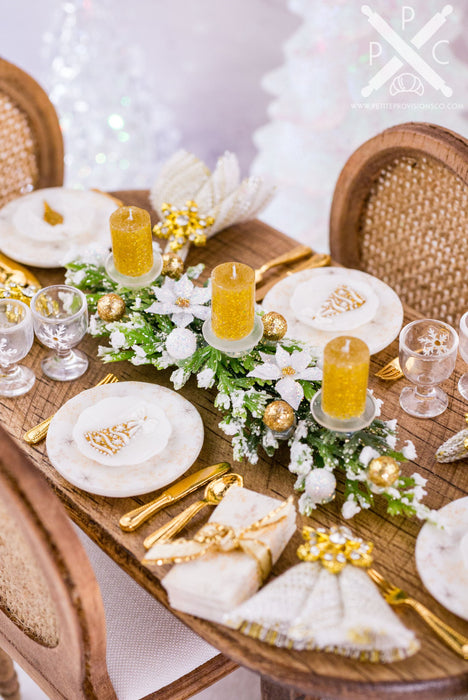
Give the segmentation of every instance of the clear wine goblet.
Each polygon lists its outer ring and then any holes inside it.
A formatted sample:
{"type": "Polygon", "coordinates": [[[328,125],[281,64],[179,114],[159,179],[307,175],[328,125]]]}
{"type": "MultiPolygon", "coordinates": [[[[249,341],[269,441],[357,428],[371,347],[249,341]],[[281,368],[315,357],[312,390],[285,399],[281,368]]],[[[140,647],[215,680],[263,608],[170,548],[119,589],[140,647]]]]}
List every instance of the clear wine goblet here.
{"type": "Polygon", "coordinates": [[[32,346],[34,339],[33,325],[31,312],[27,305],[18,300],[8,299],[1,299],[0,304],[0,395],[12,397],[21,395],[29,391],[35,383],[35,376],[32,370],[16,363],[28,354],[32,346]]]}
{"type": "MultiPolygon", "coordinates": [[[[468,363],[468,312],[465,312],[460,320],[459,333],[459,351],[463,360],[468,363]]],[[[463,398],[468,399],[468,373],[464,373],[460,378],[458,385],[459,391],[463,398]]]]}
{"type": "Polygon", "coordinates": [[[423,418],[433,417],[441,414],[447,408],[448,398],[446,394],[438,385],[452,374],[455,366],[459,339],[457,332],[449,325],[441,321],[430,319],[423,319],[414,321],[405,326],[399,336],[399,356],[401,368],[405,376],[416,386],[403,388],[400,397],[400,405],[408,414],[423,418]]]}
{"type": "Polygon", "coordinates": [[[88,326],[88,320],[87,301],[85,295],[75,287],[64,285],[55,285],[39,290],[31,300],[31,308],[36,336],[41,343],[55,351],[46,357],[41,364],[43,371],[48,377],[60,381],[74,380],[82,375],[88,367],[88,360],[85,354],[78,350],[72,349],[81,341],[85,334],[88,326]]]}

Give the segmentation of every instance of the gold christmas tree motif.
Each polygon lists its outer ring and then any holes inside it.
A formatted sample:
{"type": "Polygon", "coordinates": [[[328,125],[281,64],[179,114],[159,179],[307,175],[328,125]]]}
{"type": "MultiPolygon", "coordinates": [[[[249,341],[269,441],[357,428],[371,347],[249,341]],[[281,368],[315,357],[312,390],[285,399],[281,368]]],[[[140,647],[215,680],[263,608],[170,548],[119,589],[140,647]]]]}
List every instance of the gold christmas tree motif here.
{"type": "Polygon", "coordinates": [[[125,447],[140,429],[147,418],[146,416],[139,419],[132,419],[114,426],[95,431],[91,431],[84,433],[84,437],[92,447],[103,454],[111,456],[116,454],[124,447],[125,447]]]}
{"type": "Polygon", "coordinates": [[[47,223],[53,226],[63,223],[64,219],[63,215],[56,211],[50,206],[46,200],[44,200],[44,209],[43,220],[47,223]]]}
{"type": "Polygon", "coordinates": [[[342,284],[337,287],[326,299],[321,306],[317,315],[325,318],[329,318],[361,307],[367,300],[357,292],[357,291],[345,284],[342,284]]]}
{"type": "Polygon", "coordinates": [[[348,563],[359,567],[369,567],[372,562],[371,553],[374,545],[370,542],[365,543],[361,538],[355,538],[350,530],[346,527],[333,526],[328,530],[324,528],[313,528],[305,526],[302,533],[305,543],[299,546],[297,554],[301,560],[314,562],[318,561],[329,571],[334,574],[340,573],[348,563]]]}
{"type": "Polygon", "coordinates": [[[178,209],[174,206],[168,203],[163,203],[161,207],[164,219],[153,227],[153,232],[156,236],[170,241],[169,246],[172,252],[177,252],[180,250],[188,243],[193,243],[197,246],[205,245],[206,239],[205,229],[213,225],[215,218],[208,216],[203,216],[198,213],[198,207],[195,201],[191,200],[186,202],[186,209],[178,209]]]}

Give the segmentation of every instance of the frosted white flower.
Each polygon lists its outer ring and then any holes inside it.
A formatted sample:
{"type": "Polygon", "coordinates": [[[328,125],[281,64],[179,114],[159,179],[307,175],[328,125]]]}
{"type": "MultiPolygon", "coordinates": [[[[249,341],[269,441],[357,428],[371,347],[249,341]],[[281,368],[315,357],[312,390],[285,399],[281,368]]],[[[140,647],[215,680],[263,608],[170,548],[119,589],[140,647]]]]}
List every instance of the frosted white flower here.
{"type": "Polygon", "coordinates": [[[348,497],[348,499],[343,503],[341,511],[344,518],[348,520],[361,511],[361,508],[355,501],[352,497],[348,497]]]}
{"type": "Polygon", "coordinates": [[[412,441],[408,440],[402,450],[404,457],[410,461],[414,461],[417,457],[417,454],[416,449],[412,441]]]}
{"type": "Polygon", "coordinates": [[[233,436],[237,434],[243,428],[239,424],[234,421],[226,422],[222,420],[219,424],[219,426],[224,433],[229,436],[233,436]]]}
{"type": "Polygon", "coordinates": [[[229,395],[225,393],[221,392],[217,394],[217,395],[214,402],[215,407],[227,410],[230,408],[231,403],[229,395]]]}
{"type": "Polygon", "coordinates": [[[291,405],[294,410],[298,409],[304,395],[303,389],[297,380],[306,380],[310,381],[322,379],[322,371],[316,367],[309,367],[311,357],[308,351],[295,351],[290,355],[281,345],[277,345],[275,356],[264,353],[259,353],[263,362],[253,369],[247,376],[267,380],[277,380],[275,388],[281,398],[291,405]]]}
{"type": "Polygon", "coordinates": [[[386,441],[390,448],[393,449],[395,448],[397,440],[396,436],[391,434],[387,434],[385,438],[386,441]]]}
{"type": "Polygon", "coordinates": [[[372,459],[380,456],[379,452],[370,446],[365,446],[362,450],[359,457],[359,462],[366,466],[367,466],[372,459]]]}
{"type": "Polygon", "coordinates": [[[179,368],[172,373],[170,378],[173,384],[175,389],[177,390],[181,389],[188,380],[190,376],[190,373],[185,371],[183,368],[179,368]]]}
{"type": "Polygon", "coordinates": [[[427,479],[422,476],[418,473],[416,472],[412,474],[412,477],[416,485],[425,486],[427,482],[427,479]]]}
{"type": "Polygon", "coordinates": [[[132,346],[132,350],[136,353],[130,360],[132,364],[136,366],[146,364],[148,363],[147,355],[144,349],[136,344],[132,346]]]}
{"type": "Polygon", "coordinates": [[[210,308],[205,305],[211,298],[211,291],[210,287],[195,287],[185,273],[178,281],[167,277],[164,283],[161,287],[153,287],[157,300],[146,309],[146,313],[154,313],[160,315],[171,315],[171,320],[179,327],[183,328],[187,326],[196,318],[206,320],[210,314],[210,308]]]}
{"type": "Polygon", "coordinates": [[[210,368],[206,368],[197,374],[197,384],[199,388],[208,389],[212,387],[214,382],[215,375],[214,371],[210,368]]]}
{"type": "Polygon", "coordinates": [[[375,397],[374,395],[374,391],[369,389],[369,393],[373,396],[375,403],[375,417],[379,417],[381,414],[381,408],[383,404],[383,400],[375,397]]]}
{"type": "Polygon", "coordinates": [[[71,283],[77,286],[83,281],[86,276],[86,271],[83,269],[75,271],[68,271],[66,277],[66,282],[70,284],[71,283]]]}
{"type": "Polygon", "coordinates": [[[396,430],[397,424],[397,419],[393,419],[391,420],[385,421],[385,423],[389,430],[394,431],[396,430]]]}
{"type": "Polygon", "coordinates": [[[141,303],[142,303],[141,297],[137,297],[134,301],[134,307],[135,309],[139,309],[141,307],[141,303]]]}
{"type": "Polygon", "coordinates": [[[114,330],[110,335],[109,340],[110,338],[110,343],[113,348],[117,350],[120,349],[126,345],[126,339],[124,333],[118,330],[114,330]]]}

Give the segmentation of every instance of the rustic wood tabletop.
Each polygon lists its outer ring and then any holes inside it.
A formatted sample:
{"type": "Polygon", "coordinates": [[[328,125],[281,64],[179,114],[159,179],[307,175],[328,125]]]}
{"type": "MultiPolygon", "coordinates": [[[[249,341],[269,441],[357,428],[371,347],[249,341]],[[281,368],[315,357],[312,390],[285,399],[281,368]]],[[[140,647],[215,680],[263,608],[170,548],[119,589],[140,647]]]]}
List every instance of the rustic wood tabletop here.
{"type": "MultiPolygon", "coordinates": [[[[271,647],[224,627],[173,611],[190,627],[232,659],[262,675],[264,696],[277,699],[315,697],[340,698],[445,698],[468,691],[468,664],[443,644],[413,611],[400,608],[397,612],[407,626],[415,630],[421,642],[421,650],[408,660],[390,664],[361,663],[328,653],[290,651],[271,647]]],[[[139,563],[144,555],[143,538],[200,497],[197,492],[160,512],[134,533],[124,533],[117,524],[122,514],[155,498],[157,492],[131,498],[106,498],[87,493],[66,482],[49,463],[44,442],[31,447],[21,440],[24,432],[51,414],[80,391],[92,387],[110,370],[121,379],[157,383],[170,388],[169,371],[157,371],[154,367],[117,363],[104,366],[97,358],[97,340],[87,336],[79,346],[89,357],[89,369],[79,380],[69,383],[54,382],[43,375],[39,364],[47,351],[36,342],[24,362],[35,370],[37,378],[35,388],[21,398],[0,400],[0,415],[2,422],[43,473],[67,508],[72,519],[126,571],[167,607],[167,596],[159,581],[166,569],[149,568],[139,563]]],[[[468,495],[468,465],[466,461],[438,465],[434,457],[436,448],[451,435],[464,427],[466,406],[457,390],[457,380],[466,368],[460,358],[453,376],[442,385],[450,397],[449,409],[438,418],[427,420],[412,419],[399,407],[399,394],[406,381],[388,382],[375,378],[374,373],[399,352],[396,339],[388,348],[372,357],[370,387],[383,402],[382,415],[384,419],[398,419],[401,440],[412,439],[418,452],[416,463],[403,464],[403,472],[409,474],[416,470],[428,479],[425,503],[436,510],[454,499],[468,495]]],[[[386,576],[417,598],[457,630],[468,636],[468,624],[442,607],[424,588],[415,566],[414,549],[421,522],[411,519],[386,515],[384,503],[377,500],[374,510],[359,513],[349,524],[360,537],[374,542],[375,566],[386,576]]],[[[203,418],[205,435],[202,451],[188,473],[223,460],[230,462],[234,471],[241,473],[247,488],[281,498],[293,493],[294,476],[287,469],[288,458],[286,446],[271,459],[262,454],[257,465],[233,463],[231,443],[218,427],[220,415],[213,406],[213,395],[190,381],[180,393],[195,405],[203,418]]],[[[255,267],[295,246],[297,242],[257,221],[229,228],[212,239],[206,247],[191,250],[187,263],[206,263],[205,278],[216,264],[228,260],[241,261],[255,267]]],[[[338,474],[338,496],[334,502],[318,508],[311,519],[297,515],[298,528],[303,524],[326,526],[344,522],[340,512],[344,483],[338,474]]],[[[298,562],[295,552],[301,541],[299,528],[272,572],[277,575],[298,562]]],[[[146,190],[116,193],[126,203],[149,208],[146,190]]],[[[43,286],[63,281],[63,270],[36,269],[36,273],[43,286]]],[[[193,534],[207,518],[204,512],[191,522],[187,534],[193,534]]],[[[265,281],[282,276],[280,268],[266,274],[265,281]]],[[[411,309],[405,309],[405,323],[418,317],[411,309]]]]}

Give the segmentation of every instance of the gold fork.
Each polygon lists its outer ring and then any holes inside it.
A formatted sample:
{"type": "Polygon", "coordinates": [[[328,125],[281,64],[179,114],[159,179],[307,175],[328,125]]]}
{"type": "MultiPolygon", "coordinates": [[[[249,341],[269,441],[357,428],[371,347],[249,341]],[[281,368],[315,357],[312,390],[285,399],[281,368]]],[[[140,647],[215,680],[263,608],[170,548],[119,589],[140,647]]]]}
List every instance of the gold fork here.
{"type": "MultiPolygon", "coordinates": [[[[55,414],[52,414],[51,416],[29,430],[23,435],[23,439],[29,444],[34,445],[40,442],[46,437],[49,426],[55,414]]],[[[119,380],[116,376],[111,373],[109,373],[94,386],[99,386],[118,382],[119,380]]]]}
{"type": "Polygon", "coordinates": [[[262,280],[265,273],[272,268],[278,266],[294,262],[310,256],[313,252],[311,248],[300,244],[286,253],[274,258],[255,270],[255,284],[258,285],[262,280]]]}
{"type": "Polygon", "coordinates": [[[431,629],[454,651],[465,659],[468,659],[468,638],[458,632],[445,623],[427,608],[418,601],[412,598],[401,589],[387,581],[379,572],[371,568],[367,572],[370,577],[379,587],[387,603],[393,606],[398,605],[406,605],[413,608],[422,618],[431,629]]]}
{"type": "Polygon", "coordinates": [[[400,364],[399,359],[400,358],[396,357],[389,362],[374,375],[384,380],[396,380],[404,376],[400,364]]]}

